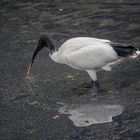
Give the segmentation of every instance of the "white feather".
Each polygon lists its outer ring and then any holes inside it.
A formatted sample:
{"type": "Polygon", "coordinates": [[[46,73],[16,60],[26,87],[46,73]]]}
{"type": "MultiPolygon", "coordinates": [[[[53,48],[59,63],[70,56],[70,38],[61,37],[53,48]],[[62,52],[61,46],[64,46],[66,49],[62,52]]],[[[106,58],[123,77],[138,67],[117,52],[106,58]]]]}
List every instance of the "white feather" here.
{"type": "Polygon", "coordinates": [[[74,38],[67,41],[59,48],[58,52],[55,52],[51,57],[55,62],[60,63],[66,64],[72,67],[80,70],[84,70],[97,69],[111,62],[115,61],[118,57],[116,53],[113,49],[109,44],[108,42],[110,42],[109,40],[99,39],[84,37],[80,37],[78,38],[74,38]]]}
{"type": "Polygon", "coordinates": [[[79,70],[84,70],[88,72],[93,81],[97,81],[96,72],[99,68],[110,71],[111,69],[110,65],[115,62],[118,58],[118,55],[110,45],[110,41],[109,40],[101,39],[86,37],[76,37],[78,38],[74,38],[70,39],[62,44],[62,45],[57,51],[50,55],[51,59],[56,62],[58,63],[65,64],[79,70]]]}

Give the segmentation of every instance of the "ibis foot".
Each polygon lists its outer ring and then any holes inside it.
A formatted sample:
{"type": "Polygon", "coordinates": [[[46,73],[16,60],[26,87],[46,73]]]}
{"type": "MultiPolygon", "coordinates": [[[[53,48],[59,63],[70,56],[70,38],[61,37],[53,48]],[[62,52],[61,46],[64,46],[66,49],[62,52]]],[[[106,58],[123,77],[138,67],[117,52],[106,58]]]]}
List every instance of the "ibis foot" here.
{"type": "Polygon", "coordinates": [[[100,94],[99,88],[99,84],[98,81],[92,81],[91,83],[91,87],[90,91],[92,95],[97,96],[100,94]]]}

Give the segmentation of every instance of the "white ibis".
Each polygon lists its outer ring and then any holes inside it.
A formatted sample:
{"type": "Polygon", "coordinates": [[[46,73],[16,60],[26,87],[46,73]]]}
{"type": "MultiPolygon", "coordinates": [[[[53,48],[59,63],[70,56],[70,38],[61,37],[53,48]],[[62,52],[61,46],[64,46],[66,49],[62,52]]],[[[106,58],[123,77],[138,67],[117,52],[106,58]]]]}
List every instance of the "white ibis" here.
{"type": "Polygon", "coordinates": [[[119,43],[115,43],[110,41],[110,40],[94,38],[90,37],[78,37],[70,39],[63,43],[60,48],[56,51],[54,46],[50,39],[46,36],[42,36],[39,41],[38,45],[33,55],[31,64],[28,71],[27,76],[28,77],[30,69],[38,52],[43,48],[45,47],[48,49],[50,58],[56,63],[65,64],[73,68],[86,71],[88,73],[92,80],[92,93],[96,94],[99,93],[99,85],[97,81],[97,79],[96,72],[100,69],[106,70],[107,71],[111,71],[111,65],[115,64],[120,58],[126,58],[130,57],[131,58],[135,58],[140,55],[140,53],[139,49],[132,46],[119,43]]]}

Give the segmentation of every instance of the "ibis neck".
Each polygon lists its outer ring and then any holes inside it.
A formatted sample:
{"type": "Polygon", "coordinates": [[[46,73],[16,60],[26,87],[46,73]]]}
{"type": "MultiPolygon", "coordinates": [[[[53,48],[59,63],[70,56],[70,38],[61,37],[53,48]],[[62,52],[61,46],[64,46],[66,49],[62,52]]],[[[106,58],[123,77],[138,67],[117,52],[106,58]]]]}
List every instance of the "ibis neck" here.
{"type": "Polygon", "coordinates": [[[57,51],[56,51],[49,53],[50,58],[55,62],[58,63],[62,63],[59,55],[57,51]]]}

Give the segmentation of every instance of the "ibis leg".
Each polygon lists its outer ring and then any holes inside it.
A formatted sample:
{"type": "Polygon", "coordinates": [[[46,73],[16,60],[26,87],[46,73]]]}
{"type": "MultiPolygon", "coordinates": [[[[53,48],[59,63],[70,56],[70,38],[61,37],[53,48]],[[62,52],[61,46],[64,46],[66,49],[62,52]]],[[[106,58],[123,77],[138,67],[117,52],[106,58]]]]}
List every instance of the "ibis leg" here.
{"type": "Polygon", "coordinates": [[[91,94],[96,95],[100,94],[99,93],[99,84],[97,80],[97,78],[96,71],[94,70],[87,70],[87,72],[91,78],[92,79],[91,86],[91,94]]]}
{"type": "Polygon", "coordinates": [[[92,80],[91,85],[91,90],[90,90],[92,95],[96,95],[95,96],[99,95],[100,91],[99,90],[99,84],[97,80],[95,81],[92,80]]]}

